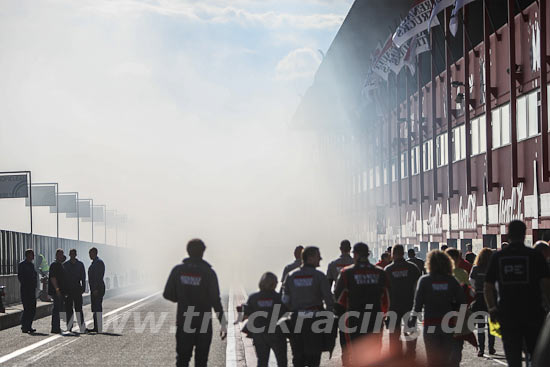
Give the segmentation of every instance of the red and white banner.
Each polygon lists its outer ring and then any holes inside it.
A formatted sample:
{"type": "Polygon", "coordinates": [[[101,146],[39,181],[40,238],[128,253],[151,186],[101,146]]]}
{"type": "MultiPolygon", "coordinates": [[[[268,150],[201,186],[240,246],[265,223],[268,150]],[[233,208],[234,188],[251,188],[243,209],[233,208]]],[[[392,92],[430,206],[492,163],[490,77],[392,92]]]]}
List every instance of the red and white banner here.
{"type": "MultiPolygon", "coordinates": [[[[428,24],[432,10],[432,0],[416,0],[406,17],[403,19],[393,35],[393,42],[398,47],[402,47],[406,42],[417,34],[428,29],[428,24]]],[[[433,26],[439,25],[439,22],[436,16],[431,25],[433,26]]]]}

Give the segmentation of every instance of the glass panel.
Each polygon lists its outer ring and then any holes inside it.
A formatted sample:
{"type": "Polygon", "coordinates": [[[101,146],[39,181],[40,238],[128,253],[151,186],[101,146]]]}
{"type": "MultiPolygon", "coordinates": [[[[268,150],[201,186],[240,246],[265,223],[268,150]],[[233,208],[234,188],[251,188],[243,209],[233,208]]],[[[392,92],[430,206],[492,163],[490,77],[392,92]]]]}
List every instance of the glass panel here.
{"type": "Polygon", "coordinates": [[[518,140],[526,139],[527,135],[527,105],[526,107],[527,99],[525,95],[517,99],[517,136],[518,140]]]}
{"type": "Polygon", "coordinates": [[[444,151],[443,149],[444,157],[443,163],[444,165],[448,164],[449,160],[448,151],[448,133],[446,133],[442,135],[443,137],[443,141],[444,151]]]}
{"type": "Polygon", "coordinates": [[[507,104],[500,107],[501,115],[501,146],[505,145],[510,144],[511,140],[510,139],[510,109],[509,104],[507,104]]]}
{"type": "Polygon", "coordinates": [[[501,142],[500,138],[501,134],[500,130],[501,126],[500,115],[500,110],[497,108],[491,111],[492,123],[492,143],[493,149],[495,149],[501,146],[501,142]]]}
{"type": "Polygon", "coordinates": [[[475,155],[479,153],[479,119],[473,119],[471,122],[471,151],[472,155],[475,155]]]}
{"type": "Polygon", "coordinates": [[[527,98],[528,100],[527,105],[528,103],[528,136],[533,136],[539,133],[538,112],[538,91],[533,91],[535,92],[530,93],[527,98]]]}
{"type": "Polygon", "coordinates": [[[479,153],[483,153],[486,152],[486,118],[484,114],[480,116],[479,121],[479,153]]]}
{"type": "Polygon", "coordinates": [[[460,159],[465,159],[466,151],[466,135],[465,125],[462,125],[460,128],[460,159]]]}

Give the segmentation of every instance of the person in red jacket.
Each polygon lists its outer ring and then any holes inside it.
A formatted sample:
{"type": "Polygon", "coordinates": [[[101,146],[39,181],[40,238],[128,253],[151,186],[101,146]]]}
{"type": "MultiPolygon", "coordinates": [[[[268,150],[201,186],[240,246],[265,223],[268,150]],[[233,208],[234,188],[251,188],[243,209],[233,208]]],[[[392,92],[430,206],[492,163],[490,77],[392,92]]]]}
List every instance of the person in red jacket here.
{"type": "Polygon", "coordinates": [[[387,252],[383,252],[385,253],[382,253],[380,261],[376,263],[376,266],[378,266],[382,268],[383,269],[388,265],[391,263],[390,253],[389,255],[387,252]]]}

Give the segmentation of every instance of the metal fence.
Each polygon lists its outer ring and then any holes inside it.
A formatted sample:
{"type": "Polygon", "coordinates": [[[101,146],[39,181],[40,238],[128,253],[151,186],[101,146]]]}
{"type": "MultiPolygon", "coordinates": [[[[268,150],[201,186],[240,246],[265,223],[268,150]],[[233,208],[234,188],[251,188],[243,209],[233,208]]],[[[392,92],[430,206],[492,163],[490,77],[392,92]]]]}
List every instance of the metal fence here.
{"type": "Polygon", "coordinates": [[[116,259],[121,255],[123,250],[128,251],[128,249],[108,245],[76,240],[23,233],[4,230],[0,230],[0,275],[8,275],[17,273],[17,267],[18,263],[24,260],[24,253],[26,249],[34,249],[36,259],[40,253],[44,255],[48,264],[54,261],[56,249],[62,248],[67,256],[70,249],[75,248],[80,255],[79,259],[85,263],[89,263],[88,256],[88,252],[91,247],[97,247],[101,258],[116,259]]]}

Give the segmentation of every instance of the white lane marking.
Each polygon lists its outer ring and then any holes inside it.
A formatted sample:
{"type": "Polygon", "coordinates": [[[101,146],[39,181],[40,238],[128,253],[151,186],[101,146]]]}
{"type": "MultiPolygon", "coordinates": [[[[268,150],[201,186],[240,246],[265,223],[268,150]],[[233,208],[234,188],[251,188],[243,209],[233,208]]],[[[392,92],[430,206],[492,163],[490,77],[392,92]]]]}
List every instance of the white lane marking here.
{"type": "Polygon", "coordinates": [[[58,349],[59,349],[72,343],[77,341],[79,339],[76,337],[72,337],[66,341],[52,346],[48,348],[34,356],[32,356],[25,361],[25,365],[27,365],[31,363],[34,363],[43,358],[49,355],[58,349]]]}
{"type": "MultiPolygon", "coordinates": [[[[4,363],[12,359],[42,346],[60,338],[64,336],[58,334],[51,337],[47,338],[23,348],[22,348],[4,356],[0,357],[0,364],[4,363]]],[[[105,317],[112,315],[126,309],[160,294],[162,292],[157,292],[153,294],[130,303],[117,309],[110,311],[102,316],[105,317]]],[[[93,320],[89,320],[85,323],[89,323],[93,320]]]]}
{"type": "Polygon", "coordinates": [[[509,365],[507,363],[500,360],[496,359],[492,357],[489,357],[490,360],[498,363],[505,366],[509,365]]]}
{"type": "Polygon", "coordinates": [[[232,286],[229,291],[229,296],[227,314],[227,332],[226,355],[226,367],[237,367],[236,342],[236,335],[235,331],[236,325],[234,325],[235,321],[234,313],[235,311],[233,299],[234,297],[234,292],[232,286]]]}

